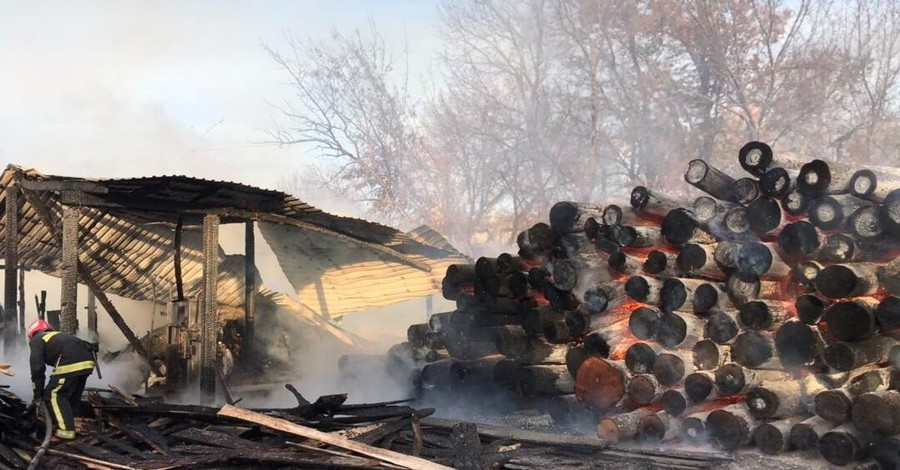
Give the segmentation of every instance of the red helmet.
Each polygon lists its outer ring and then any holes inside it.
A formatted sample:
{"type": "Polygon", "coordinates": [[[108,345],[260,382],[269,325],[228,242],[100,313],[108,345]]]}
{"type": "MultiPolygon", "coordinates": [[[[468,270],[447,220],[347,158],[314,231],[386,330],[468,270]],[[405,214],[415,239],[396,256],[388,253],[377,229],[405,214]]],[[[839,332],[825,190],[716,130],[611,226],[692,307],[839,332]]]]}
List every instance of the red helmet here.
{"type": "Polygon", "coordinates": [[[49,323],[42,319],[38,319],[29,326],[27,332],[27,336],[30,341],[35,334],[43,331],[52,330],[52,327],[49,323]]]}

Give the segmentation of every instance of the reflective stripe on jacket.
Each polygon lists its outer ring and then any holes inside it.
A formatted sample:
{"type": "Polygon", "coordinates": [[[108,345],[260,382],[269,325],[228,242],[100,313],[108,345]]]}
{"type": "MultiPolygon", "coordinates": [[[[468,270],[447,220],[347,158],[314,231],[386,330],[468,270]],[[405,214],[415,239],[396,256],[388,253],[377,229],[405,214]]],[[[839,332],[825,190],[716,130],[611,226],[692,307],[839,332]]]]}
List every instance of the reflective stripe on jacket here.
{"type": "Polygon", "coordinates": [[[45,380],[46,366],[55,366],[51,376],[65,377],[91,374],[95,366],[93,353],[88,343],[75,336],[53,331],[47,331],[36,334],[29,342],[31,352],[30,363],[34,390],[37,395],[43,391],[45,380]]]}

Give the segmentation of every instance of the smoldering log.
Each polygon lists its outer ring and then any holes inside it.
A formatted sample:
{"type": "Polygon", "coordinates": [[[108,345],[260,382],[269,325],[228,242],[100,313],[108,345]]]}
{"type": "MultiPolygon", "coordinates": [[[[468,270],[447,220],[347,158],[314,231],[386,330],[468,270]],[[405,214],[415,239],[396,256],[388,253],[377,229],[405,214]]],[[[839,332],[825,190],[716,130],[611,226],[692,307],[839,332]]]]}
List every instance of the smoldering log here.
{"type": "Polygon", "coordinates": [[[876,240],[882,238],[887,231],[887,227],[883,215],[883,211],[879,206],[872,205],[861,207],[851,214],[848,221],[848,225],[854,235],[859,238],[865,240],[876,240]]]}
{"type": "Polygon", "coordinates": [[[628,296],[637,301],[658,306],[660,302],[660,293],[663,283],[656,279],[640,275],[629,277],[625,285],[625,291],[628,296]]]}
{"type": "Polygon", "coordinates": [[[703,245],[690,243],[683,245],[675,261],[675,265],[680,273],[688,274],[714,280],[725,280],[725,274],[716,259],[715,255],[718,245],[703,245]]]}
{"type": "Polygon", "coordinates": [[[816,449],[821,436],[835,427],[832,423],[818,416],[812,416],[794,425],[791,431],[790,438],[793,446],[802,451],[816,449]]]}
{"type": "Polygon", "coordinates": [[[675,267],[676,257],[670,253],[657,250],[653,250],[648,254],[646,259],[642,265],[643,271],[648,274],[663,277],[675,276],[677,273],[675,267]]]}
{"type": "Polygon", "coordinates": [[[431,363],[442,360],[450,359],[452,357],[444,350],[428,350],[425,354],[424,358],[427,363],[431,363]]]}
{"type": "Polygon", "coordinates": [[[806,292],[811,291],[816,289],[816,281],[819,275],[824,268],[823,264],[813,261],[804,261],[794,265],[791,272],[790,277],[791,284],[794,288],[806,292]]]}
{"type": "Polygon", "coordinates": [[[876,334],[877,328],[874,312],[878,305],[877,300],[869,298],[858,298],[853,300],[837,302],[829,306],[825,311],[823,319],[828,326],[828,330],[836,339],[847,342],[858,341],[870,338],[876,334]]]}
{"type": "Polygon", "coordinates": [[[900,296],[900,257],[897,258],[885,265],[880,267],[877,272],[879,280],[884,288],[893,295],[900,296]]]}
{"type": "Polygon", "coordinates": [[[828,266],[820,272],[816,280],[817,289],[824,295],[833,299],[837,298],[856,297],[870,295],[876,292],[879,286],[878,273],[878,265],[871,263],[849,263],[828,266]]]}
{"type": "Polygon", "coordinates": [[[881,207],[880,216],[885,232],[896,240],[900,237],[900,188],[891,191],[885,199],[881,207]]]}
{"type": "Polygon", "coordinates": [[[849,188],[851,194],[859,198],[878,203],[882,203],[886,199],[890,192],[900,187],[900,176],[872,171],[871,169],[863,169],[855,172],[851,178],[849,188]]]}
{"type": "Polygon", "coordinates": [[[561,322],[565,323],[566,313],[558,310],[549,305],[529,310],[522,315],[520,323],[527,335],[532,336],[538,336],[543,334],[545,324],[549,322],[561,322]]]}
{"type": "Polygon", "coordinates": [[[610,268],[622,274],[633,275],[639,274],[642,270],[642,263],[634,257],[622,251],[617,251],[619,252],[613,253],[609,256],[608,263],[610,268]]]}
{"type": "Polygon", "coordinates": [[[578,371],[581,365],[591,356],[582,345],[579,345],[570,347],[566,354],[565,362],[568,372],[573,379],[577,378],[578,371]]]}
{"type": "Polygon", "coordinates": [[[718,283],[703,283],[694,291],[693,302],[694,312],[698,314],[705,314],[715,309],[721,310],[734,308],[723,285],[718,283]]]}
{"type": "Polygon", "coordinates": [[[639,226],[635,227],[629,226],[614,225],[607,227],[606,237],[616,242],[619,247],[638,248],[647,248],[664,244],[664,238],[660,228],[652,226],[639,226]]]}
{"type": "Polygon", "coordinates": [[[900,328],[900,297],[896,296],[885,296],[879,304],[875,312],[876,318],[882,330],[887,331],[894,329],[900,328]]]}
{"type": "Polygon", "coordinates": [[[884,336],[878,336],[864,340],[850,343],[839,343],[828,346],[824,351],[823,358],[826,364],[839,371],[849,371],[870,364],[879,364],[888,362],[891,349],[899,342],[895,338],[884,336]]]}
{"type": "Polygon", "coordinates": [[[803,165],[800,170],[800,173],[797,179],[798,189],[802,192],[813,195],[826,194],[841,194],[849,192],[850,179],[852,175],[852,171],[832,171],[831,164],[825,162],[817,159],[803,165]]]}
{"type": "Polygon", "coordinates": [[[722,366],[715,371],[715,379],[716,387],[720,394],[724,396],[738,395],[749,391],[764,381],[773,381],[784,380],[787,376],[783,371],[745,368],[735,363],[731,363],[722,366]]]}
{"type": "Polygon", "coordinates": [[[660,299],[659,307],[664,311],[673,311],[677,310],[690,311],[694,311],[693,302],[694,294],[699,287],[705,283],[701,280],[685,278],[675,278],[673,277],[664,279],[659,295],[660,299]]]}
{"type": "Polygon", "coordinates": [[[798,417],[794,417],[776,421],[764,423],[757,428],[754,434],[753,439],[756,446],[764,453],[769,455],[773,455],[790,450],[792,445],[790,437],[793,427],[803,419],[798,417]]]}
{"type": "Polygon", "coordinates": [[[706,411],[692,414],[682,419],[681,426],[681,436],[691,443],[705,443],[707,438],[707,433],[705,423],[710,412],[706,411]]]}
{"type": "Polygon", "coordinates": [[[413,324],[408,327],[407,332],[407,339],[411,346],[417,349],[425,346],[425,336],[430,330],[428,324],[413,324]]]}
{"type": "Polygon", "coordinates": [[[560,289],[553,285],[549,285],[544,288],[543,293],[545,298],[553,308],[559,311],[570,311],[576,309],[581,303],[573,292],[560,289]]]}
{"type": "Polygon", "coordinates": [[[535,338],[531,338],[525,344],[522,350],[514,359],[524,364],[566,364],[566,355],[569,349],[568,345],[560,344],[552,344],[535,338]]]}
{"type": "Polygon", "coordinates": [[[781,207],[777,199],[766,197],[759,197],[747,206],[747,221],[752,231],[758,234],[763,234],[771,232],[781,226],[783,220],[781,207]]]}
{"type": "Polygon", "coordinates": [[[552,274],[553,285],[559,289],[565,291],[570,291],[574,289],[578,282],[579,276],[579,271],[578,267],[574,261],[570,259],[559,259],[553,261],[550,265],[550,270],[552,274]]]}
{"type": "Polygon", "coordinates": [[[448,371],[452,385],[451,387],[467,388],[485,385],[494,381],[494,370],[498,362],[504,358],[500,354],[488,357],[466,361],[456,361],[451,364],[448,371]]]}
{"type": "Polygon", "coordinates": [[[864,372],[852,378],[844,386],[834,389],[821,391],[815,395],[813,403],[816,415],[836,425],[851,421],[851,413],[854,399],[864,394],[889,389],[891,380],[891,368],[882,368],[864,372]]]}
{"type": "Polygon", "coordinates": [[[726,281],[726,289],[735,304],[739,305],[748,301],[759,299],[768,299],[779,300],[784,297],[781,283],[774,281],[765,281],[756,276],[736,272],[731,274],[726,281]]]}
{"type": "Polygon", "coordinates": [[[638,340],[647,340],[654,339],[657,335],[657,331],[659,327],[660,319],[660,312],[649,307],[639,307],[632,312],[629,318],[629,330],[638,340]]]}
{"type": "Polygon", "coordinates": [[[766,419],[783,418],[796,415],[803,414],[815,394],[826,390],[826,386],[813,374],[809,374],[798,380],[766,381],[748,392],[746,402],[748,410],[756,419],[766,419]]]}
{"type": "Polygon", "coordinates": [[[533,365],[523,366],[514,373],[514,379],[516,383],[525,394],[530,395],[559,395],[570,394],[575,391],[575,382],[569,374],[565,365],[559,365],[545,364],[543,365],[533,365]]]}
{"type": "Polygon", "coordinates": [[[870,453],[875,462],[880,466],[875,469],[877,470],[896,468],[898,463],[898,456],[900,456],[900,437],[896,436],[874,439],[870,446],[870,453]]]}
{"type": "Polygon", "coordinates": [[[738,251],[736,262],[739,272],[750,275],[758,276],[766,278],[782,278],[788,275],[791,269],[780,257],[772,244],[761,243],[757,242],[753,242],[743,244],[738,251]]]}
{"type": "MultiPolygon", "coordinates": [[[[858,249],[856,242],[851,236],[844,234],[833,234],[825,238],[823,243],[819,252],[819,259],[830,262],[840,263],[844,263],[856,261],[867,261],[867,259],[856,258],[864,252],[858,249]]],[[[865,256],[860,257],[865,258],[865,256]]]]}
{"type": "Polygon", "coordinates": [[[748,216],[748,211],[746,207],[741,206],[737,206],[728,211],[725,215],[723,220],[726,233],[726,239],[739,239],[744,238],[751,232],[748,216]]]}
{"type": "Polygon", "coordinates": [[[801,321],[809,325],[814,325],[818,323],[824,313],[827,303],[820,298],[812,294],[805,294],[798,297],[795,302],[795,307],[797,314],[797,318],[801,321]]]}
{"type": "Polygon", "coordinates": [[[852,214],[865,205],[870,205],[865,201],[849,195],[845,196],[824,196],[813,201],[809,214],[810,218],[810,222],[818,228],[826,231],[838,229],[848,220],[852,214]]]}
{"type": "Polygon", "coordinates": [[[437,361],[426,365],[421,369],[420,380],[423,388],[437,390],[445,390],[450,387],[452,378],[450,374],[450,367],[456,362],[455,358],[442,361],[437,361]]]}
{"type": "Polygon", "coordinates": [[[790,304],[785,302],[770,300],[756,300],[745,303],[739,307],[739,319],[742,326],[747,329],[754,330],[773,330],[779,327],[787,320],[794,316],[790,304]]]}
{"type": "Polygon", "coordinates": [[[689,403],[687,395],[683,388],[673,388],[665,391],[660,399],[660,403],[661,403],[665,412],[671,416],[678,417],[682,415],[687,410],[689,403]]]}
{"type": "Polygon", "coordinates": [[[812,202],[812,198],[796,189],[791,189],[782,200],[782,205],[784,212],[792,216],[799,217],[808,214],[812,202]]]}
{"type": "Polygon", "coordinates": [[[694,343],[700,339],[699,336],[702,331],[703,321],[691,315],[683,315],[672,312],[665,312],[659,315],[659,321],[656,332],[656,337],[660,344],[669,348],[674,348],[683,344],[692,347],[694,343]]]}
{"type": "Polygon", "coordinates": [[[581,202],[561,201],[554,204],[549,211],[549,216],[550,226],[556,233],[563,234],[578,231],[583,231],[585,221],[589,218],[601,219],[603,214],[604,206],[599,204],[581,202]]]}
{"type": "Polygon", "coordinates": [[[858,430],[858,427],[848,423],[835,428],[823,434],[818,443],[819,452],[822,457],[831,464],[841,466],[846,465],[851,462],[863,459],[868,453],[867,449],[869,442],[867,438],[858,430]]]}
{"type": "Polygon", "coordinates": [[[642,418],[653,414],[655,410],[649,407],[643,407],[627,413],[623,413],[600,420],[597,426],[597,435],[602,440],[615,442],[632,439],[638,434],[638,424],[642,418]]]}
{"type": "Polygon", "coordinates": [[[677,420],[664,411],[659,412],[643,417],[638,424],[638,440],[645,442],[663,442],[672,440],[677,438],[679,430],[677,420]]]}
{"type": "Polygon", "coordinates": [[[451,264],[447,269],[444,278],[446,280],[454,287],[473,284],[475,282],[476,276],[475,266],[468,264],[451,264]]]}
{"type": "Polygon", "coordinates": [[[517,243],[519,247],[519,255],[524,259],[538,261],[542,261],[549,257],[556,251],[560,251],[560,237],[550,226],[544,223],[538,223],[517,235],[517,243]]]}
{"type": "Polygon", "coordinates": [[[696,159],[689,162],[688,167],[684,175],[685,181],[717,199],[732,202],[736,202],[733,192],[734,179],[722,171],[710,165],[706,162],[700,159],[696,159]]]}
{"type": "Polygon", "coordinates": [[[561,319],[556,319],[543,322],[542,327],[543,336],[549,343],[558,344],[568,343],[575,339],[565,320],[565,316],[561,319]]]}
{"type": "Polygon", "coordinates": [[[715,236],[703,229],[687,209],[680,208],[669,212],[662,221],[661,228],[661,234],[667,242],[673,245],[680,246],[687,243],[710,244],[717,242],[715,236]]]}
{"type": "Polygon", "coordinates": [[[649,220],[656,221],[660,220],[668,214],[671,210],[679,208],[684,205],[666,196],[650,190],[643,186],[637,186],[632,191],[630,201],[632,207],[634,211],[639,217],[649,220]]]}
{"type": "Polygon", "coordinates": [[[749,173],[755,176],[760,176],[766,172],[771,166],[783,166],[785,163],[775,163],[773,159],[774,155],[770,146],[762,142],[752,141],[743,146],[739,151],[738,156],[738,160],[742,168],[749,173]]]}
{"type": "Polygon", "coordinates": [[[796,258],[807,257],[811,255],[822,246],[822,237],[814,225],[806,221],[798,221],[785,226],[779,234],[777,239],[779,248],[784,252],[786,256],[796,258]]]}
{"type": "Polygon", "coordinates": [[[659,346],[652,343],[644,342],[637,342],[627,348],[624,360],[626,366],[629,371],[635,374],[645,374],[650,373],[653,369],[653,365],[657,356],[662,350],[659,346]]]}
{"type": "Polygon", "coordinates": [[[725,344],[729,343],[736,337],[739,332],[739,328],[737,318],[737,312],[729,310],[719,310],[715,309],[708,312],[706,318],[706,322],[704,326],[704,337],[718,344],[725,344]]]}
{"type": "Polygon", "coordinates": [[[594,331],[585,336],[583,345],[588,353],[592,356],[606,358],[610,355],[614,347],[622,343],[624,335],[627,335],[627,323],[623,321],[612,325],[612,327],[594,331]]]}
{"type": "Polygon", "coordinates": [[[624,363],[591,357],[584,361],[578,371],[575,389],[576,395],[581,403],[586,407],[593,410],[605,410],[611,408],[621,401],[625,394],[628,375],[625,368],[624,363]]]}
{"type": "Polygon", "coordinates": [[[851,411],[852,422],[858,429],[866,429],[868,433],[881,437],[891,436],[900,433],[900,392],[893,390],[882,390],[863,394],[854,399],[851,411]]]}
{"type": "Polygon", "coordinates": [[[760,196],[760,192],[758,182],[756,179],[744,177],[736,180],[733,186],[733,197],[734,201],[745,206],[749,204],[760,196]]]}
{"type": "Polygon", "coordinates": [[[436,350],[445,349],[445,344],[441,335],[433,331],[428,331],[425,335],[424,343],[425,347],[432,350],[436,350]]]}
{"type": "Polygon", "coordinates": [[[657,379],[652,374],[640,374],[632,376],[628,383],[627,396],[638,405],[642,406],[657,402],[660,398],[662,394],[662,388],[657,379]]]}
{"type": "Polygon", "coordinates": [[[722,219],[727,211],[736,206],[734,204],[717,200],[707,196],[700,196],[694,200],[692,207],[692,211],[696,220],[703,225],[707,225],[718,219],[722,219]]]}
{"type": "Polygon", "coordinates": [[[810,365],[818,359],[826,345],[818,329],[797,319],[791,319],[782,324],[775,333],[774,340],[777,353],[782,365],[788,368],[794,368],[810,365]]]}
{"type": "Polygon", "coordinates": [[[528,272],[527,277],[529,285],[536,291],[542,292],[547,286],[552,284],[552,275],[546,266],[538,266],[536,267],[532,267],[528,272]]]}
{"type": "Polygon", "coordinates": [[[792,172],[780,167],[770,169],[759,178],[759,188],[762,195],[775,198],[783,198],[792,188],[792,179],[799,175],[798,171],[792,172]]]}
{"type": "Polygon", "coordinates": [[[691,356],[685,352],[664,352],[657,355],[652,368],[653,375],[662,387],[669,387],[681,381],[686,373],[690,373],[693,369],[691,356]]]}
{"type": "Polygon", "coordinates": [[[713,411],[708,415],[706,422],[707,433],[720,448],[727,450],[733,450],[750,442],[750,438],[758,425],[756,421],[747,411],[743,405],[730,405],[724,408],[713,411]]]}
{"type": "Polygon", "coordinates": [[[614,312],[608,312],[597,314],[592,313],[584,309],[580,308],[577,310],[566,313],[565,319],[565,323],[573,337],[580,337],[597,330],[609,328],[618,323],[626,321],[630,315],[630,312],[619,309],[614,312]]]}
{"type": "Polygon", "coordinates": [[[707,400],[716,398],[718,395],[715,378],[714,374],[707,371],[699,371],[686,375],[684,383],[684,390],[689,400],[693,403],[699,403],[707,400]]]}
{"type": "Polygon", "coordinates": [[[589,410],[585,409],[577,399],[574,394],[569,395],[560,395],[550,397],[547,403],[547,410],[554,422],[559,425],[566,426],[583,423],[593,419],[596,423],[596,418],[593,418],[589,410]]]}
{"type": "Polygon", "coordinates": [[[743,331],[737,335],[732,344],[732,358],[736,363],[749,368],[781,368],[782,366],[775,353],[773,336],[770,332],[762,331],[743,331]]]}
{"type": "Polygon", "coordinates": [[[443,312],[439,313],[436,313],[431,316],[428,321],[429,326],[430,330],[437,333],[441,333],[445,329],[449,328],[452,314],[454,312],[443,312]]]}
{"type": "Polygon", "coordinates": [[[726,345],[718,344],[710,339],[704,339],[697,342],[692,349],[692,355],[694,368],[698,370],[713,370],[730,361],[730,346],[726,345]]]}

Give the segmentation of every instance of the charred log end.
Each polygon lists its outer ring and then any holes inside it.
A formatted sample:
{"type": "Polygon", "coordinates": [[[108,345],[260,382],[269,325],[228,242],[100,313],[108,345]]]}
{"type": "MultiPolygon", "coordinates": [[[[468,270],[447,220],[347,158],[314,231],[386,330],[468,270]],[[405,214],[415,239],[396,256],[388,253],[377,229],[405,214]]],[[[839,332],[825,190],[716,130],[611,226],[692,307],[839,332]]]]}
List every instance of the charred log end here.
{"type": "Polygon", "coordinates": [[[663,220],[661,226],[661,233],[668,243],[678,246],[682,245],[690,241],[698,227],[697,223],[686,209],[676,209],[669,212],[663,220]]]}
{"type": "Polygon", "coordinates": [[[667,278],[664,281],[660,290],[660,306],[664,312],[668,312],[675,311],[685,304],[687,300],[687,291],[682,281],[676,278],[667,278]]]}
{"type": "Polygon", "coordinates": [[[641,340],[648,340],[657,336],[657,331],[659,327],[660,317],[659,313],[653,309],[645,307],[640,307],[632,312],[629,318],[629,328],[632,334],[637,338],[641,340]]]}
{"type": "Polygon", "coordinates": [[[900,405],[900,392],[891,390],[879,392],[867,393],[857,397],[853,402],[850,413],[853,423],[857,429],[865,429],[867,433],[874,436],[885,437],[896,434],[900,425],[896,419],[900,405]]]}
{"type": "Polygon", "coordinates": [[[854,364],[856,359],[856,354],[854,349],[846,343],[839,343],[828,346],[824,351],[823,358],[826,364],[839,371],[848,371],[854,368],[854,364]]]}
{"type": "Polygon", "coordinates": [[[575,263],[567,259],[555,260],[552,265],[553,281],[555,286],[560,289],[566,291],[571,291],[577,285],[578,277],[578,271],[575,263]]]}
{"type": "Polygon", "coordinates": [[[760,243],[748,243],[741,246],[737,256],[737,266],[739,271],[744,274],[758,276],[765,274],[771,268],[773,261],[773,256],[769,249],[764,245],[760,243]]]}
{"type": "Polygon", "coordinates": [[[783,199],[783,209],[789,214],[793,216],[800,216],[808,214],[811,203],[811,198],[807,195],[796,190],[791,190],[783,199]]]}
{"type": "Polygon", "coordinates": [[[668,387],[677,383],[684,377],[685,371],[685,365],[682,359],[677,355],[666,353],[657,355],[652,368],[653,375],[662,387],[668,387]]]}
{"type": "Polygon", "coordinates": [[[625,284],[625,292],[633,299],[639,301],[646,301],[650,293],[650,287],[648,282],[643,276],[631,276],[625,284]]]}
{"type": "Polygon", "coordinates": [[[824,313],[823,318],[827,325],[829,332],[841,341],[858,341],[872,337],[875,333],[876,327],[874,313],[865,305],[855,301],[846,301],[844,302],[838,302],[828,307],[824,313]]]}
{"type": "Polygon", "coordinates": [[[668,259],[664,252],[655,250],[650,252],[642,267],[645,272],[652,275],[658,274],[666,270],[668,259]]]}
{"type": "Polygon", "coordinates": [[[894,329],[900,327],[900,297],[894,296],[886,296],[879,304],[875,312],[878,322],[883,330],[894,329]]]}
{"type": "Polygon", "coordinates": [[[704,283],[695,290],[693,300],[694,313],[705,313],[709,311],[717,305],[719,300],[719,292],[716,287],[708,283],[704,283]]]}
{"type": "Polygon", "coordinates": [[[814,160],[805,164],[801,167],[797,182],[798,190],[806,194],[816,195],[827,191],[831,181],[831,172],[827,163],[821,160],[814,160]]]}
{"type": "Polygon", "coordinates": [[[715,371],[715,383],[717,388],[722,395],[728,396],[740,393],[746,385],[746,378],[744,369],[740,366],[736,364],[726,364],[715,371]]]}
{"type": "Polygon", "coordinates": [[[678,315],[670,312],[660,314],[656,335],[659,342],[666,347],[673,348],[679,345],[687,337],[687,325],[684,319],[678,315]]]}
{"type": "Polygon", "coordinates": [[[900,188],[897,188],[889,193],[882,204],[881,218],[886,232],[894,237],[900,237],[900,188]]]}
{"type": "Polygon", "coordinates": [[[764,196],[780,198],[787,194],[790,189],[790,184],[791,180],[787,171],[783,168],[774,168],[769,170],[763,175],[760,178],[759,186],[761,191],[764,196]]]}
{"type": "Polygon", "coordinates": [[[705,339],[697,342],[692,349],[692,354],[694,365],[698,370],[711,370],[715,368],[719,365],[722,358],[720,358],[720,352],[715,342],[709,339],[705,339]]]}
{"type": "Polygon", "coordinates": [[[762,176],[772,163],[773,152],[770,146],[764,143],[756,141],[752,141],[744,145],[739,151],[738,159],[741,166],[747,172],[756,176],[762,176]]]}
{"type": "Polygon", "coordinates": [[[742,305],[739,309],[739,318],[744,327],[751,330],[767,330],[773,325],[773,319],[771,313],[767,304],[760,301],[752,301],[742,305]]]}
{"type": "Polygon", "coordinates": [[[790,439],[793,446],[802,451],[810,450],[818,447],[819,436],[811,423],[806,421],[797,424],[791,429],[790,439]]]}
{"type": "Polygon", "coordinates": [[[887,229],[887,225],[882,214],[884,211],[873,205],[874,206],[863,206],[858,209],[850,216],[849,225],[854,234],[861,238],[870,240],[881,238],[887,229]]]}
{"type": "Polygon", "coordinates": [[[558,233],[563,233],[571,229],[579,214],[580,209],[577,203],[568,201],[559,201],[552,206],[549,212],[550,227],[558,233]]]}
{"type": "Polygon", "coordinates": [[[814,325],[818,323],[825,310],[825,303],[820,299],[814,295],[808,294],[797,297],[795,302],[795,306],[799,320],[809,325],[814,325]]]}
{"type": "Polygon", "coordinates": [[[853,434],[837,430],[833,430],[824,434],[820,439],[818,445],[819,452],[825,460],[834,465],[842,466],[846,465],[864,455],[864,443],[861,443],[853,434]]]}
{"type": "Polygon", "coordinates": [[[681,433],[684,438],[691,442],[698,443],[706,440],[707,433],[704,421],[700,417],[691,416],[683,419],[681,426],[681,433]]]}
{"type": "Polygon", "coordinates": [[[863,169],[855,172],[850,181],[850,192],[855,196],[864,199],[868,199],[874,192],[878,184],[877,177],[871,170],[863,169]]]}
{"type": "MultiPolygon", "coordinates": [[[[566,327],[567,327],[571,334],[577,337],[583,336],[589,332],[591,320],[590,315],[586,312],[576,310],[567,313],[565,320],[566,327]]],[[[586,300],[587,303],[587,294],[585,294],[586,300]]]]}
{"type": "Polygon", "coordinates": [[[816,286],[816,281],[822,269],[821,265],[815,262],[808,261],[799,263],[792,268],[790,275],[792,281],[802,288],[809,289],[814,289],[816,286]]]}
{"type": "Polygon", "coordinates": [[[727,450],[735,450],[749,440],[749,424],[742,418],[724,410],[716,410],[711,412],[707,419],[706,426],[708,433],[717,443],[720,448],[727,450]]]}
{"type": "Polygon", "coordinates": [[[671,389],[664,392],[660,400],[663,406],[664,411],[671,416],[681,416],[686,411],[688,404],[685,394],[681,390],[671,389]]]}
{"type": "Polygon", "coordinates": [[[826,390],[817,393],[814,399],[814,408],[817,415],[835,424],[840,424],[850,421],[851,415],[852,401],[850,397],[838,390],[826,390]]]}
{"type": "Polygon", "coordinates": [[[707,261],[707,254],[705,250],[696,244],[689,243],[684,245],[681,249],[676,259],[676,267],[681,272],[690,273],[704,266],[707,261]]]}
{"type": "Polygon", "coordinates": [[[841,204],[835,199],[829,196],[825,196],[815,201],[810,211],[810,219],[813,225],[823,230],[833,230],[841,226],[845,215],[841,204]]]}
{"type": "Polygon", "coordinates": [[[702,222],[706,222],[712,219],[718,211],[718,204],[715,199],[708,196],[701,196],[696,198],[693,204],[693,212],[696,219],[702,222]]]}
{"type": "Polygon", "coordinates": [[[750,178],[740,178],[735,182],[733,190],[735,200],[741,204],[746,205],[757,199],[760,194],[759,188],[757,180],[750,178]]]}
{"type": "Polygon", "coordinates": [[[618,251],[609,255],[608,262],[609,266],[613,269],[620,272],[625,272],[627,265],[627,256],[624,252],[618,251]]]}
{"type": "Polygon", "coordinates": [[[595,357],[608,358],[612,348],[605,338],[600,333],[593,333],[586,336],[583,343],[586,352],[591,356],[595,357]]]}
{"type": "Polygon", "coordinates": [[[667,430],[667,422],[663,418],[656,414],[652,414],[641,418],[638,424],[638,440],[645,442],[659,442],[665,437],[667,430]]]}
{"type": "Polygon", "coordinates": [[[649,203],[650,199],[650,193],[646,187],[642,186],[638,186],[633,189],[630,198],[630,203],[635,210],[641,210],[649,203]]]}
{"type": "Polygon", "coordinates": [[[612,407],[622,399],[626,390],[626,379],[621,370],[604,360],[592,357],[585,360],[579,369],[576,380],[575,391],[579,401],[587,408],[597,410],[604,410],[612,407]]]}
{"type": "Polygon", "coordinates": [[[818,233],[815,227],[807,221],[800,221],[786,225],[778,236],[778,245],[788,256],[803,257],[810,255],[819,248],[820,244],[818,233]]]}
{"type": "Polygon", "coordinates": [[[583,303],[588,312],[592,314],[599,314],[606,311],[609,305],[610,300],[607,292],[598,286],[594,286],[585,291],[583,298],[583,303]]]}
{"type": "Polygon", "coordinates": [[[755,331],[744,331],[736,336],[732,349],[732,356],[736,363],[746,367],[753,368],[761,366],[774,357],[774,353],[771,341],[765,336],[759,332],[755,331]]]}
{"type": "Polygon", "coordinates": [[[788,442],[788,436],[786,436],[776,427],[767,423],[758,427],[754,433],[754,441],[756,445],[764,454],[771,455],[777,454],[787,446],[788,442]]]}
{"type": "Polygon", "coordinates": [[[589,217],[585,222],[583,228],[584,233],[588,240],[593,241],[599,236],[600,236],[604,225],[599,222],[593,217],[589,217]]]}
{"type": "Polygon", "coordinates": [[[626,350],[625,359],[626,367],[632,372],[636,374],[645,374],[651,372],[657,356],[656,352],[648,343],[639,342],[632,345],[626,350]]]}
{"type": "Polygon", "coordinates": [[[608,226],[621,224],[623,216],[622,209],[617,205],[609,205],[604,208],[602,215],[602,220],[603,224],[608,226]]]}
{"type": "Polygon", "coordinates": [[[749,204],[747,212],[747,221],[751,230],[757,233],[766,233],[772,231],[781,224],[782,214],[781,208],[777,200],[765,197],[761,197],[749,204]]]}
{"type": "MultiPolygon", "coordinates": [[[[716,386],[712,376],[707,373],[691,373],[685,379],[684,384],[685,392],[692,403],[699,403],[707,399],[712,393],[715,386],[716,386]]],[[[717,371],[716,377],[719,375],[717,371]]],[[[740,387],[743,388],[743,383],[740,387]]]]}
{"type": "Polygon", "coordinates": [[[779,359],[785,367],[797,367],[807,365],[813,362],[820,352],[821,342],[816,331],[807,324],[797,321],[787,321],[775,333],[774,340],[779,359]]]}
{"type": "Polygon", "coordinates": [[[840,263],[850,261],[853,257],[856,251],[856,244],[852,238],[843,234],[836,234],[827,237],[822,247],[821,255],[824,260],[840,263]]]}
{"type": "Polygon", "coordinates": [[[566,359],[565,359],[568,372],[573,379],[577,378],[578,370],[581,366],[590,356],[583,346],[576,346],[569,349],[566,354],[566,359]]]}
{"type": "Polygon", "coordinates": [[[716,310],[712,310],[708,316],[705,326],[705,336],[716,343],[721,344],[725,344],[731,341],[739,333],[739,327],[732,317],[723,312],[716,310]]]}
{"type": "Polygon", "coordinates": [[[617,225],[607,226],[607,236],[616,242],[616,244],[621,247],[626,247],[634,245],[638,239],[638,235],[637,231],[634,227],[617,225]]]}
{"type": "Polygon", "coordinates": [[[684,177],[685,181],[691,185],[695,185],[703,181],[709,171],[709,165],[704,161],[700,159],[695,159],[689,162],[687,171],[685,172],[684,177]]]}
{"type": "Polygon", "coordinates": [[[780,403],[779,397],[772,391],[763,387],[757,387],[749,392],[747,396],[747,406],[750,412],[755,418],[762,419],[771,418],[775,415],[780,403]]]}
{"type": "Polygon", "coordinates": [[[633,377],[629,382],[628,387],[628,395],[637,405],[646,405],[651,403],[656,399],[659,386],[655,378],[651,375],[646,374],[642,374],[633,377]]]}
{"type": "Polygon", "coordinates": [[[746,233],[750,231],[750,226],[748,218],[748,212],[747,207],[739,206],[734,208],[733,208],[726,213],[724,220],[725,227],[731,232],[738,235],[746,233]]]}
{"type": "Polygon", "coordinates": [[[550,285],[550,281],[551,275],[548,269],[544,266],[538,266],[530,269],[527,276],[528,278],[529,285],[536,290],[543,291],[546,287],[550,285]]]}

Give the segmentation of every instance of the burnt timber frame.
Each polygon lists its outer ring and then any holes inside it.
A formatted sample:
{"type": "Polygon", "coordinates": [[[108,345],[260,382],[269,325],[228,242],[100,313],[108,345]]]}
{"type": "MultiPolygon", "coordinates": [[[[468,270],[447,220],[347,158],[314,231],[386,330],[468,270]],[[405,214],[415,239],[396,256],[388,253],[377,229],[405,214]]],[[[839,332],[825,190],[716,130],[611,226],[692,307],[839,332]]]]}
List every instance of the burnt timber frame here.
{"type": "Polygon", "coordinates": [[[5,275],[3,311],[3,330],[4,350],[5,354],[11,354],[16,340],[17,297],[18,240],[19,236],[18,197],[19,191],[16,184],[6,188],[5,222],[8,235],[5,241],[5,264],[4,271],[5,275]]]}
{"type": "Polygon", "coordinates": [[[256,309],[255,302],[255,298],[258,291],[258,279],[256,278],[255,259],[255,242],[254,223],[251,219],[245,222],[245,319],[242,357],[246,362],[254,355],[255,331],[255,313],[256,309]]]}
{"type": "Polygon", "coordinates": [[[203,251],[204,255],[203,266],[204,292],[203,308],[200,317],[200,336],[201,340],[200,355],[200,394],[201,404],[209,404],[214,402],[216,389],[217,347],[218,318],[217,311],[217,296],[218,262],[217,258],[219,225],[220,221],[218,215],[208,214],[203,218],[203,251]]]}

